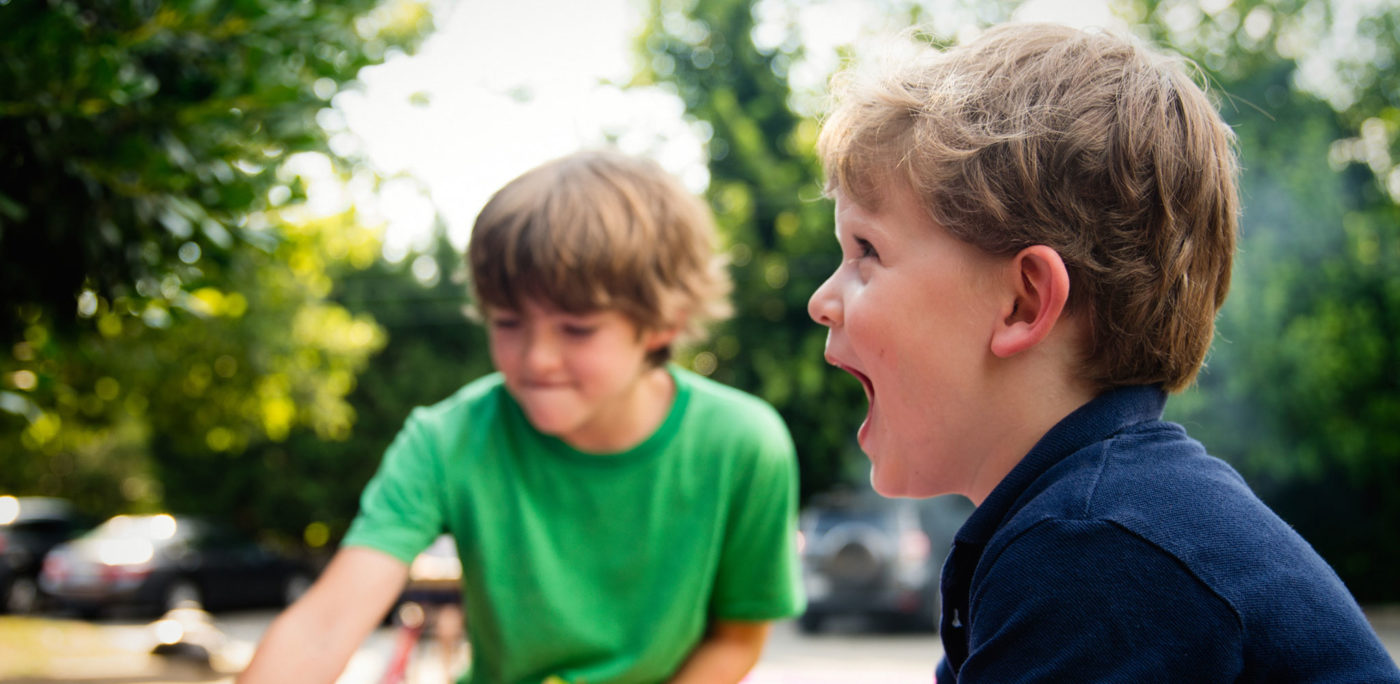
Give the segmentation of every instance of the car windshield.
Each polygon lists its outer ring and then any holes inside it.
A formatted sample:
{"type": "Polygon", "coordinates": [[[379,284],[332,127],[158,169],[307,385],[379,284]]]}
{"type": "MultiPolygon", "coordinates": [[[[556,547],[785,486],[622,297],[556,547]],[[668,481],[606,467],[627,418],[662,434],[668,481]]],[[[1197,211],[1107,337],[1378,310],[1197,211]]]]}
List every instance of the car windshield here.
{"type": "Polygon", "coordinates": [[[150,562],[167,549],[180,548],[198,533],[198,523],[166,514],[136,516],[120,515],[109,519],[78,540],[74,547],[79,555],[107,565],[140,565],[150,562]]]}
{"type": "Polygon", "coordinates": [[[193,534],[193,524],[189,521],[179,520],[167,514],[139,516],[118,515],[108,520],[93,530],[88,536],[95,538],[122,540],[141,540],[157,543],[186,538],[193,534]]]}

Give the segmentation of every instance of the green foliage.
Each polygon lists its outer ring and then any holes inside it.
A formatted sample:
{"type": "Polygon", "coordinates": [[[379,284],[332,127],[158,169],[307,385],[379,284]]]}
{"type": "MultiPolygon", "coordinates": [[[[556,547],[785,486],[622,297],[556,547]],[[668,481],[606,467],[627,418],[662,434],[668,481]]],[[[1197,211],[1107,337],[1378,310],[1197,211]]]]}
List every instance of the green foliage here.
{"type": "Polygon", "coordinates": [[[1394,4],[1378,6],[1347,40],[1366,43],[1375,51],[1369,59],[1353,62],[1343,57],[1327,66],[1333,76],[1304,90],[1301,45],[1312,45],[1349,26],[1336,24],[1327,3],[1294,0],[1285,2],[1242,2],[1216,13],[1169,20],[1162,9],[1148,3],[1137,16],[1161,39],[1170,40],[1201,64],[1224,97],[1222,110],[1238,134],[1244,170],[1241,181],[1244,211],[1233,287],[1219,321],[1217,342],[1199,386],[1171,403],[1168,413],[1185,423],[1216,454],[1236,464],[1273,507],[1311,541],[1363,600],[1396,600],[1400,595],[1389,571],[1400,559],[1388,538],[1400,522],[1400,482],[1392,476],[1400,462],[1400,322],[1400,209],[1396,203],[1397,98],[1393,70],[1375,68],[1400,57],[1400,38],[1376,27],[1395,27],[1400,11],[1394,4]]]}
{"type": "Polygon", "coordinates": [[[378,467],[383,454],[413,408],[440,402],[469,381],[491,371],[483,329],[463,315],[467,301],[460,254],[441,236],[428,254],[413,255],[397,265],[380,260],[367,269],[350,272],[337,279],[333,299],[357,315],[371,316],[383,328],[387,341],[359,375],[355,389],[346,398],[356,417],[353,440],[325,441],[303,431],[284,444],[267,444],[262,450],[262,461],[277,469],[275,477],[265,480],[261,490],[260,525],[288,536],[299,536],[307,524],[324,524],[329,540],[337,540],[346,530],[358,507],[359,492],[378,467]],[[435,267],[419,272],[433,274],[425,283],[413,274],[414,263],[431,262],[435,267]]]}
{"type": "Polygon", "coordinates": [[[80,319],[69,338],[52,335],[49,319],[42,315],[30,322],[5,369],[17,390],[2,393],[7,407],[27,420],[0,436],[5,467],[0,469],[0,488],[70,496],[87,508],[106,511],[166,504],[188,512],[220,512],[256,503],[256,490],[229,488],[238,478],[228,477],[194,487],[191,481],[201,469],[228,474],[252,445],[284,441],[297,429],[308,429],[324,440],[346,439],[354,416],[345,400],[369,354],[383,344],[383,330],[370,318],[325,301],[329,282],[322,259],[338,253],[345,262],[372,263],[380,244],[372,231],[354,226],[352,214],[281,226],[275,251],[246,250],[231,254],[229,263],[216,271],[207,266],[194,291],[172,299],[173,306],[93,297],[91,314],[80,319]]]}
{"type": "MultiPolygon", "coordinates": [[[[1400,518],[1400,382],[1400,320],[1400,140],[1400,7],[1391,1],[1370,6],[1353,28],[1335,5],[1317,0],[1238,0],[1232,3],[1118,0],[1112,8],[1146,38],[1182,51],[1200,67],[1239,136],[1242,161],[1242,241],[1231,295],[1219,319],[1217,341],[1198,386],[1169,402],[1169,417],[1182,421],[1216,454],[1236,464],[1257,489],[1329,559],[1362,600],[1400,600],[1390,569],[1400,563],[1400,554],[1389,541],[1400,518]]],[[[710,199],[733,247],[740,315],[715,346],[721,360],[714,375],[763,395],[778,406],[793,427],[802,459],[805,495],[840,479],[845,463],[859,462],[849,436],[865,407],[858,388],[820,363],[822,331],[806,318],[804,302],[836,258],[827,203],[818,200],[820,175],[810,150],[815,127],[794,110],[786,69],[804,58],[800,44],[790,40],[766,52],[755,47],[751,4],[740,0],[656,1],[643,50],[650,78],[674,84],[690,115],[712,125],[710,199]]],[[[980,26],[1007,18],[1014,3],[956,3],[946,10],[980,26]]],[[[885,9],[916,24],[935,20],[916,2],[891,2],[885,9]]],[[[819,13],[821,3],[772,0],[765,13],[804,8],[819,13]]]]}
{"type": "Polygon", "coordinates": [[[300,540],[315,548],[330,548],[343,535],[357,510],[360,492],[378,467],[382,455],[412,409],[444,399],[462,385],[490,370],[483,332],[463,314],[466,290],[460,278],[460,256],[445,239],[439,239],[429,254],[413,255],[397,265],[373,258],[367,268],[341,267],[331,271],[336,286],[329,299],[354,320],[373,321],[383,343],[372,355],[362,355],[352,389],[337,402],[337,411],[354,415],[353,435],[348,439],[295,429],[283,440],[263,440],[250,444],[234,463],[228,458],[183,458],[156,445],[156,454],[173,469],[161,480],[181,483],[179,491],[165,491],[165,502],[174,509],[202,511],[227,518],[285,541],[300,540]],[[417,262],[421,273],[435,274],[425,282],[412,273],[417,262]],[[423,269],[421,260],[433,263],[434,269],[423,269]]]}
{"type": "MultiPolygon", "coordinates": [[[[361,488],[411,407],[437,401],[489,368],[481,331],[463,317],[459,256],[442,240],[429,256],[439,276],[422,283],[409,265],[378,262],[378,243],[353,214],[312,217],[299,208],[309,183],[286,163],[302,152],[330,154],[318,117],[361,68],[416,44],[430,23],[424,6],[413,1],[145,0],[0,0],[0,292],[0,492],[67,495],[91,512],[157,508],[210,512],[319,547],[344,532],[361,488]]],[[[1168,409],[1215,453],[1229,460],[1330,560],[1362,600],[1400,600],[1392,575],[1400,554],[1388,541],[1400,517],[1400,322],[1400,50],[1400,6],[1379,2],[1346,34],[1333,5],[1319,0],[1244,0],[1200,6],[1175,0],[1115,0],[1114,9],[1148,37],[1181,50],[1203,67],[1240,139],[1244,212],[1235,278],[1206,374],[1168,409]],[[1354,48],[1329,65],[1317,61],[1319,43],[1354,48]]],[[[825,331],[806,316],[806,301],[839,258],[813,147],[817,130],[805,92],[795,92],[788,74],[806,58],[799,40],[760,46],[749,0],[656,0],[639,50],[646,66],[638,80],[674,87],[690,117],[709,129],[709,190],[736,279],[736,317],[684,360],[713,377],[764,396],[784,414],[798,443],[804,499],[848,478],[864,462],[852,440],[866,403],[858,383],[822,362],[825,331]]],[[[1008,17],[1013,3],[956,3],[956,14],[980,25],[1008,17]]],[[[889,0],[881,6],[915,22],[931,19],[918,3],[889,0]]]]}
{"type": "MultiPolygon", "coordinates": [[[[351,86],[360,68],[415,46],[430,24],[425,5],[408,0],[280,1],[13,0],[0,8],[0,257],[0,491],[68,496],[92,513],[158,508],[226,514],[253,528],[276,516],[305,520],[286,506],[287,480],[307,471],[293,446],[348,439],[356,412],[347,400],[370,354],[384,345],[384,330],[368,317],[331,301],[333,277],[370,266],[379,254],[379,238],[348,207],[335,216],[313,215],[301,203],[313,178],[301,167],[319,166],[332,176],[341,165],[318,122],[334,93],[351,86]]],[[[310,485],[302,509],[322,505],[310,485]]]]}
{"type": "Polygon", "coordinates": [[[381,61],[389,50],[410,47],[429,24],[424,7],[400,0],[375,11],[378,0],[307,2],[284,0],[146,2],[141,0],[109,0],[101,2],[15,0],[0,6],[0,177],[0,341],[11,342],[23,327],[21,311],[45,311],[61,329],[73,318],[75,298],[86,288],[107,299],[158,296],[135,287],[142,281],[166,282],[183,270],[181,257],[197,248],[207,262],[219,262],[261,238],[247,215],[297,198],[299,187],[281,182],[275,170],[294,153],[327,148],[316,116],[361,67],[381,61]]]}
{"type": "Polygon", "coordinates": [[[649,69],[642,78],[674,84],[689,116],[708,123],[711,129],[708,197],[728,246],[735,283],[735,318],[718,331],[708,353],[714,354],[714,378],[755,393],[772,403],[786,419],[797,443],[804,498],[846,479],[850,469],[862,459],[852,441],[866,399],[857,381],[828,367],[822,358],[826,332],[807,315],[807,298],[828,275],[839,257],[833,234],[832,206],[822,195],[822,176],[814,152],[816,124],[788,108],[791,92],[784,73],[791,55],[758,49],[753,40],[754,19],[747,0],[699,0],[685,10],[657,2],[642,46],[649,69]]]}

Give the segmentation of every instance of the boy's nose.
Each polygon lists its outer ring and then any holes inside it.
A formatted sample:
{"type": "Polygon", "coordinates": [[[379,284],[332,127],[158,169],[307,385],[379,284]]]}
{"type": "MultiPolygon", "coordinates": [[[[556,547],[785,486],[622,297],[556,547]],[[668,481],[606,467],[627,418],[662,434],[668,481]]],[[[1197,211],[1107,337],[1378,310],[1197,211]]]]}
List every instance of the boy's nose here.
{"type": "Polygon", "coordinates": [[[554,370],[558,365],[560,357],[558,346],[548,335],[532,334],[525,345],[524,354],[524,363],[533,376],[554,370]]]}
{"type": "Polygon", "coordinates": [[[815,322],[828,327],[836,327],[840,325],[841,319],[841,303],[833,284],[835,273],[820,285],[810,298],[808,304],[809,315],[815,322]]]}

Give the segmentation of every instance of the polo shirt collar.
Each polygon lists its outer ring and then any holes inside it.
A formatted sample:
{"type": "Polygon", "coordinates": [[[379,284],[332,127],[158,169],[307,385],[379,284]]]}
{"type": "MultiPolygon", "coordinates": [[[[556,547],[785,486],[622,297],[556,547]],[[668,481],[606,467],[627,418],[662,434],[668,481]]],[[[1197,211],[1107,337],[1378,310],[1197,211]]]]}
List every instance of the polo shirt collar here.
{"type": "Polygon", "coordinates": [[[1159,386],[1129,386],[1107,391],[1075,410],[1050,429],[974,511],[956,535],[956,540],[963,543],[985,544],[1017,506],[1017,502],[1034,481],[1064,458],[1087,446],[1103,440],[1131,425],[1160,419],[1166,403],[1166,393],[1159,386]]]}

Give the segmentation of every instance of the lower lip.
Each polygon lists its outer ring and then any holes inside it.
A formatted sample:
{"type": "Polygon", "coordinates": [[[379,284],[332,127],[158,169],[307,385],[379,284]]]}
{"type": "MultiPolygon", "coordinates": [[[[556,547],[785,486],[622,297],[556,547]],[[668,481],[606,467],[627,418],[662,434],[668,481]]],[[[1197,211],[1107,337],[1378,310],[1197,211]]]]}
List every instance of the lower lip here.
{"type": "Polygon", "coordinates": [[[566,390],[571,387],[565,383],[522,383],[520,387],[523,391],[532,392],[552,392],[566,390]]]}
{"type": "Polygon", "coordinates": [[[867,409],[867,413],[858,430],[857,435],[858,444],[868,456],[871,452],[870,445],[868,444],[874,418],[875,407],[873,395],[868,396],[867,409]]]}
{"type": "Polygon", "coordinates": [[[525,387],[536,388],[544,388],[561,387],[568,384],[562,380],[556,380],[552,381],[544,380],[529,379],[520,381],[519,384],[525,387]]]}
{"type": "Polygon", "coordinates": [[[875,400],[873,384],[867,376],[852,368],[828,358],[827,360],[853,376],[861,383],[867,399],[867,413],[857,432],[857,441],[862,450],[868,457],[871,453],[871,449],[868,443],[870,439],[871,427],[874,419],[875,407],[875,400]]]}

